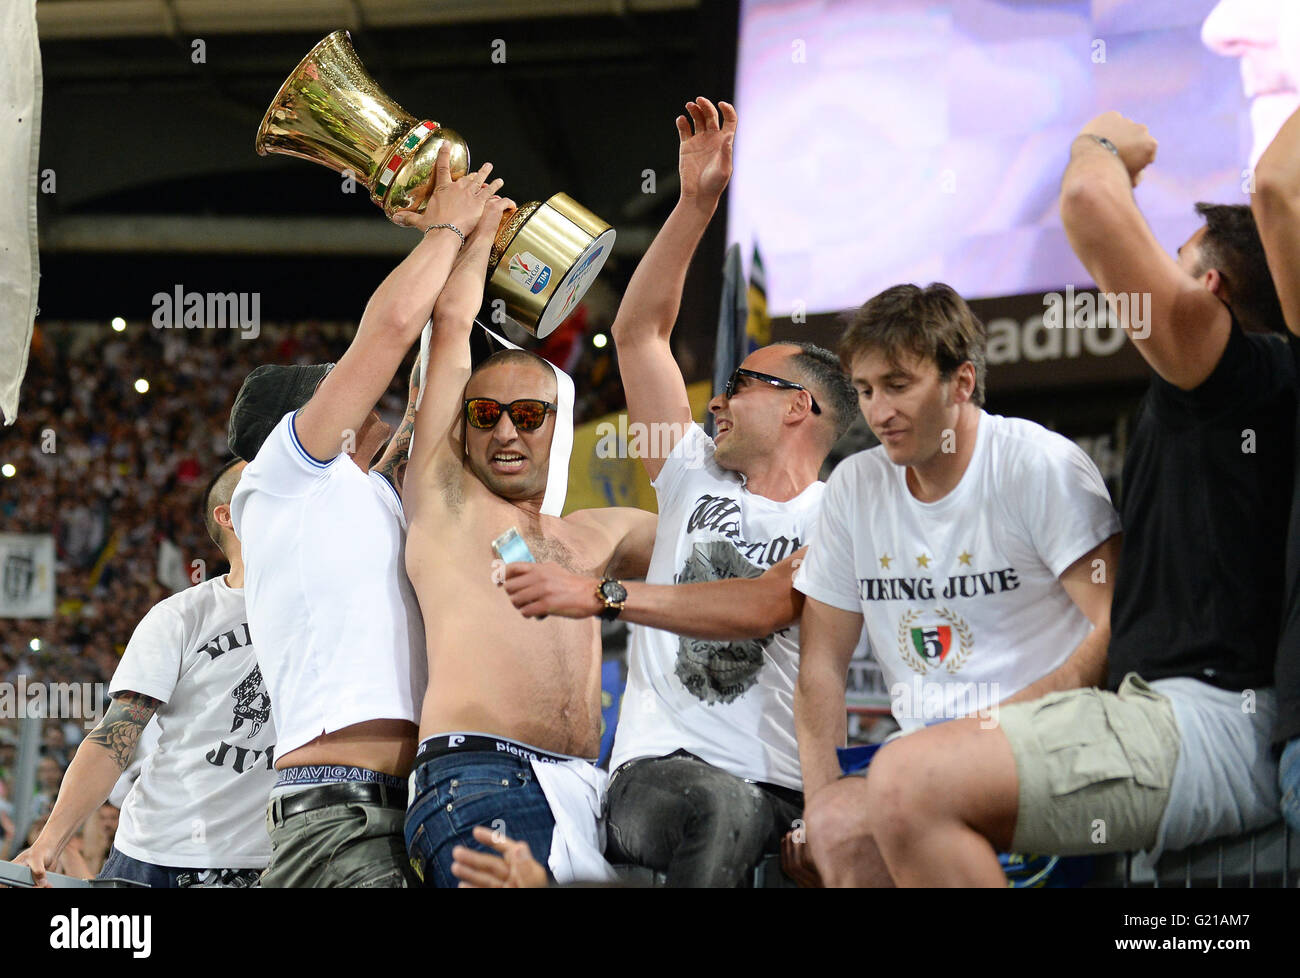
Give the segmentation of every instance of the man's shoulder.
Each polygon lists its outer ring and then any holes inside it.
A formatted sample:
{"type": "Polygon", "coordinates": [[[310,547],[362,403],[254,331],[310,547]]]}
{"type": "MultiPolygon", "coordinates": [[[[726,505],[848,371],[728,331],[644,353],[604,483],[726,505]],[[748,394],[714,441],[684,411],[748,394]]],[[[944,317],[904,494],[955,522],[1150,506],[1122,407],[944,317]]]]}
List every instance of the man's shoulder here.
{"type": "Polygon", "coordinates": [[[212,605],[217,602],[219,591],[233,591],[224,582],[221,575],[200,582],[166,597],[153,606],[156,608],[161,608],[183,614],[191,610],[212,605]]]}
{"type": "Polygon", "coordinates": [[[1297,349],[1297,338],[1285,331],[1277,332],[1269,332],[1241,329],[1241,336],[1246,342],[1254,344],[1272,358],[1293,360],[1297,349]]]}
{"type": "Polygon", "coordinates": [[[1197,386],[1187,389],[1180,388],[1157,375],[1151,381],[1148,398],[1177,411],[1196,410],[1199,404],[1219,405],[1230,401],[1240,409],[1250,409],[1282,392],[1292,394],[1297,378],[1296,349],[1288,333],[1244,329],[1234,316],[1226,344],[1212,370],[1197,386]]]}
{"type": "Polygon", "coordinates": [[[827,480],[828,490],[850,487],[854,489],[871,488],[881,491],[886,489],[895,482],[897,466],[889,458],[883,445],[878,445],[844,457],[832,471],[827,480]]]}
{"type": "Polygon", "coordinates": [[[663,488],[666,476],[679,475],[684,479],[704,480],[721,483],[739,484],[742,478],[738,473],[722,468],[715,459],[716,441],[706,433],[701,425],[692,421],[675,444],[652,483],[657,491],[663,488]]]}
{"type": "Polygon", "coordinates": [[[1300,347],[1293,336],[1283,328],[1280,332],[1245,330],[1234,323],[1232,340],[1238,341],[1241,347],[1250,350],[1249,359],[1238,353],[1238,360],[1248,362],[1255,369],[1248,371],[1242,371],[1239,378],[1241,383],[1258,385],[1259,379],[1265,376],[1276,382],[1288,387],[1294,386],[1297,372],[1297,357],[1300,353],[1300,347]]]}
{"type": "Polygon", "coordinates": [[[282,467],[285,460],[291,461],[308,473],[330,473],[342,468],[337,462],[348,460],[342,453],[326,460],[316,458],[309,453],[298,438],[295,426],[295,419],[298,412],[287,412],[273,427],[259,448],[256,455],[247,465],[235,490],[236,495],[264,487],[263,483],[284,475],[293,469],[286,470],[282,467]]]}
{"type": "Polygon", "coordinates": [[[983,420],[990,433],[989,458],[1004,464],[994,466],[996,471],[1011,475],[1030,469],[1060,465],[1076,461],[1086,453],[1070,439],[1028,419],[985,414],[983,420]]]}
{"type": "Polygon", "coordinates": [[[218,615],[233,619],[243,613],[243,591],[227,586],[220,575],[194,585],[167,597],[153,605],[139,624],[147,629],[164,629],[179,628],[187,632],[218,615]]]}

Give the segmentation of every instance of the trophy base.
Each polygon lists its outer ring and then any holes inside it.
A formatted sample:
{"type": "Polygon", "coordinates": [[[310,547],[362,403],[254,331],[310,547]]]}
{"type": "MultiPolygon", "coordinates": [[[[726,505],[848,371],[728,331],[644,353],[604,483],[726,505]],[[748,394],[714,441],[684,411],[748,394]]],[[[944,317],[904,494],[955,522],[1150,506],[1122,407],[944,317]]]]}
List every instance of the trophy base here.
{"type": "Polygon", "coordinates": [[[543,338],[558,328],[575,308],[593,283],[612,251],[616,235],[615,230],[611,228],[601,234],[586,248],[575,264],[560,282],[538,321],[535,334],[539,338],[543,338]]]}
{"type": "Polygon", "coordinates": [[[540,339],[552,333],[575,308],[595,279],[612,250],[616,231],[564,194],[557,194],[531,212],[503,247],[489,277],[488,294],[494,305],[498,300],[504,302],[504,313],[540,339]]]}

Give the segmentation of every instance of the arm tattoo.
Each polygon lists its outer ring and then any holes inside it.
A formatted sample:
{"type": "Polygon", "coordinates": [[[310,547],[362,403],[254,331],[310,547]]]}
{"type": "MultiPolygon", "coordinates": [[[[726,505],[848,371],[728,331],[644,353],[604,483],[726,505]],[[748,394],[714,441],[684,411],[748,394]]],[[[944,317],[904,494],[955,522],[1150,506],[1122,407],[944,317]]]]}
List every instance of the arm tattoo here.
{"type": "Polygon", "coordinates": [[[110,753],[119,769],[124,771],[129,765],[133,757],[143,729],[160,705],[160,701],[151,697],[128,691],[115,696],[107,713],[101,722],[87,735],[86,740],[97,743],[110,753]]]}
{"type": "Polygon", "coordinates": [[[385,458],[377,467],[377,471],[396,486],[400,487],[409,453],[409,449],[414,427],[414,417],[408,412],[401,425],[385,458]]]}
{"type": "Polygon", "coordinates": [[[415,405],[419,395],[420,377],[420,362],[418,356],[411,372],[407,411],[396,434],[392,439],[385,455],[375,469],[399,490],[401,490],[415,422],[415,405]]]}

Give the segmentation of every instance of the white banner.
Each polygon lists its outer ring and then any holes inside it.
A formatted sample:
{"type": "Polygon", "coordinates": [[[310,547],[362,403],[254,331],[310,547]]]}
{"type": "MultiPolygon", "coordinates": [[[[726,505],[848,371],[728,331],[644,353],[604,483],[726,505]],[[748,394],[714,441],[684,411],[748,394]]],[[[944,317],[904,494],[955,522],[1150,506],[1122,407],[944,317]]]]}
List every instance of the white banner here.
{"type": "Polygon", "coordinates": [[[39,275],[36,204],[42,80],[34,0],[1,0],[0,5],[0,410],[6,425],[16,421],[19,389],[26,367],[35,316],[39,275]]]}
{"type": "Polygon", "coordinates": [[[45,618],[54,616],[55,604],[55,543],[52,535],[0,533],[0,618],[45,618]]]}
{"type": "Polygon", "coordinates": [[[174,593],[188,588],[191,584],[186,568],[183,554],[179,547],[167,538],[160,539],[157,557],[157,581],[171,589],[174,593]]]}

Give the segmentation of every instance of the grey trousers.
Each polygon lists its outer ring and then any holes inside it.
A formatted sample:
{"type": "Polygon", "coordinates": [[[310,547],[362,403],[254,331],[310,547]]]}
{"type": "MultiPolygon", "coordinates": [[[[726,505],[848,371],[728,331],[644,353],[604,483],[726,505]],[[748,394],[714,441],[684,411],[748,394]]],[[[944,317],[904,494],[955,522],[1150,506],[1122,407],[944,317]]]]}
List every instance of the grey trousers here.
{"type": "Polygon", "coordinates": [[[404,840],[405,810],[375,805],[351,803],[314,809],[282,818],[276,817],[274,803],[268,809],[267,826],[272,846],[272,858],[260,882],[263,887],[289,888],[320,887],[404,888],[410,885],[409,863],[404,840]]]}

